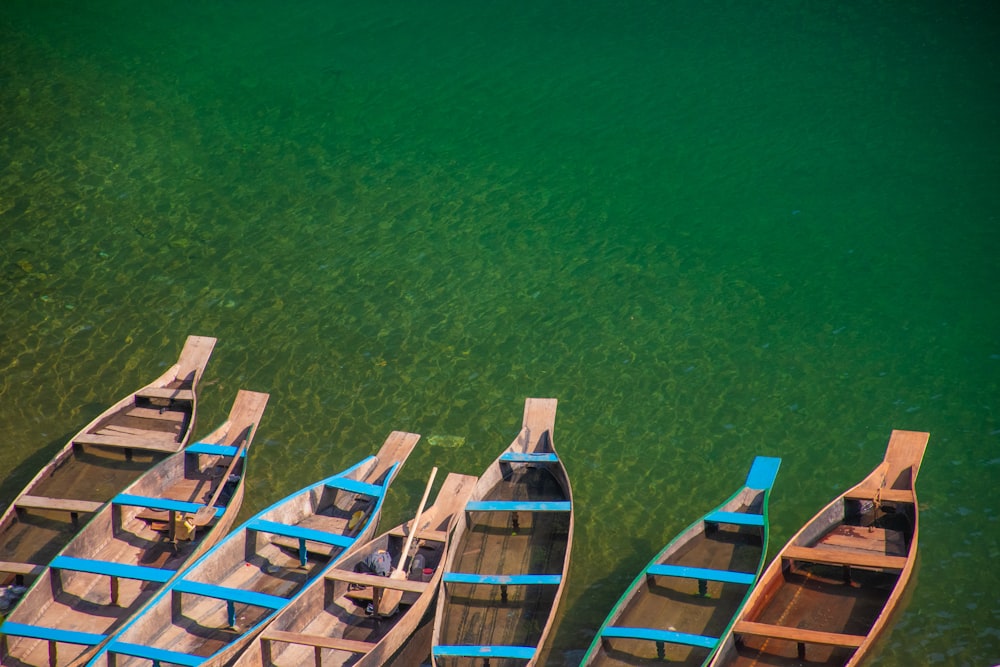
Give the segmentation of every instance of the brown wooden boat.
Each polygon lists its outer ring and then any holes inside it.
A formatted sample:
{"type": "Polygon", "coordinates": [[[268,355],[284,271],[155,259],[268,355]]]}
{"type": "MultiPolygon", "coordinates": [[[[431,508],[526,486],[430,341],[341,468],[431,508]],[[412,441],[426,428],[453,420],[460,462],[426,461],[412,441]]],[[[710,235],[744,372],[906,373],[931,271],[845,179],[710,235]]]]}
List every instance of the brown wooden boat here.
{"type": "MultiPolygon", "coordinates": [[[[431,607],[440,581],[454,519],[461,514],[477,480],[475,476],[448,474],[433,506],[420,514],[418,527],[411,521],[395,527],[365,544],[355,547],[323,577],[315,579],[302,594],[273,620],[235,663],[232,667],[285,667],[350,665],[354,667],[382,667],[410,640],[431,607]],[[385,549],[397,565],[411,533],[416,551],[402,566],[407,578],[395,580],[383,576],[355,571],[357,565],[375,552],[385,549]],[[402,591],[398,612],[387,618],[380,616],[379,601],[387,588],[402,591]]],[[[430,653],[430,635],[425,632],[420,656],[409,665],[417,664],[430,653]]]]}
{"type": "Polygon", "coordinates": [[[6,667],[40,667],[79,663],[101,645],[109,634],[136,613],[164,583],[170,581],[187,565],[214,545],[228,532],[240,510],[244,494],[245,458],[269,397],[261,392],[239,391],[227,420],[209,435],[165,459],[105,505],[41,573],[12,614],[0,627],[0,659],[6,667]]]}
{"type": "Polygon", "coordinates": [[[488,664],[492,667],[538,665],[539,653],[551,631],[568,574],[573,533],[572,493],[569,479],[552,443],[557,400],[530,398],[526,400],[521,431],[509,447],[489,466],[479,481],[452,538],[457,543],[445,566],[433,633],[432,663],[442,667],[488,664]]]}
{"type": "Polygon", "coordinates": [[[104,644],[87,664],[96,667],[148,667],[150,662],[184,666],[219,667],[234,659],[278,612],[289,604],[312,579],[322,576],[358,542],[365,542],[374,535],[388,489],[420,437],[413,433],[392,432],[376,455],[367,457],[340,473],[314,483],[280,500],[247,520],[180,574],[158,590],[150,602],[104,644]]]}
{"type": "Polygon", "coordinates": [[[917,551],[919,510],[914,485],[929,437],[929,433],[893,430],[883,462],[861,482],[841,495],[810,520],[789,542],[767,568],[712,663],[713,666],[794,665],[853,666],[859,664],[887,624],[904,591],[914,567],[917,551]]]}
{"type": "Polygon", "coordinates": [[[77,533],[87,518],[102,507],[108,500],[170,454],[180,451],[188,442],[195,423],[197,404],[197,386],[216,342],[215,338],[189,335],[177,362],[155,380],[114,404],[70,439],[12,501],[0,517],[0,584],[14,583],[23,584],[40,574],[48,563],[77,533]]]}

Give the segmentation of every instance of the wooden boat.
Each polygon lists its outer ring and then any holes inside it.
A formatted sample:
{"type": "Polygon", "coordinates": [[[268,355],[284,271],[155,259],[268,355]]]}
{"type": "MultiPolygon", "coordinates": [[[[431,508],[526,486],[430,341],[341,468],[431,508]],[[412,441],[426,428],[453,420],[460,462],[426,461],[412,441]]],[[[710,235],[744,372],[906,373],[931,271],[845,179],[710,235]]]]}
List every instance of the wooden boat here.
{"type": "Polygon", "coordinates": [[[104,506],[82,530],[47,566],[0,629],[5,641],[3,665],[34,666],[62,665],[80,661],[147,602],[158,588],[226,535],[238,514],[243,500],[245,457],[269,397],[261,393],[240,390],[225,423],[204,438],[159,463],[104,506]]]}
{"type": "Polygon", "coordinates": [[[310,581],[325,574],[356,541],[368,541],[375,531],[388,487],[416,444],[419,435],[393,431],[376,456],[370,456],[342,472],[315,483],[287,497],[249,519],[170,582],[162,587],[140,613],[115,633],[87,665],[106,667],[148,666],[150,662],[185,666],[222,665],[233,659],[281,609],[288,605],[310,581]]]}
{"type": "Polygon", "coordinates": [[[177,362],[151,383],[118,401],[71,438],[13,500],[0,517],[0,584],[16,583],[20,585],[38,576],[49,562],[77,533],[87,517],[97,511],[112,497],[170,454],[180,451],[188,442],[195,424],[198,384],[216,342],[215,338],[189,335],[177,362]]]}
{"type": "MultiPolygon", "coordinates": [[[[355,667],[381,667],[409,641],[431,607],[440,581],[454,518],[460,515],[477,481],[473,476],[449,474],[437,496],[436,503],[420,515],[418,527],[411,521],[387,531],[370,542],[356,547],[322,577],[313,580],[298,598],[279,613],[232,666],[237,667],[282,667],[351,665],[355,667]],[[356,566],[373,553],[386,549],[398,566],[407,537],[413,534],[417,552],[403,566],[410,576],[400,580],[355,571],[356,566]],[[402,591],[399,612],[386,619],[380,616],[379,599],[387,587],[402,591]]],[[[421,656],[409,664],[416,664],[431,652],[428,633],[421,656]]]]}
{"type": "Polygon", "coordinates": [[[552,627],[568,574],[573,531],[572,493],[569,479],[552,443],[557,400],[528,398],[526,402],[521,431],[508,448],[489,466],[478,482],[452,539],[457,543],[445,566],[433,633],[432,663],[439,666],[482,665],[485,659],[492,666],[535,664],[552,627]]]}
{"type": "Polygon", "coordinates": [[[909,580],[916,559],[918,536],[918,506],[914,485],[929,437],[929,433],[893,430],[883,462],[861,482],[838,497],[815,516],[787,544],[765,571],[711,665],[784,665],[797,664],[851,666],[860,664],[879,633],[883,631],[909,580]]]}
{"type": "Polygon", "coordinates": [[[668,663],[672,665],[701,666],[709,661],[748,597],[763,567],[768,545],[768,499],[780,462],[778,458],[756,457],[744,485],[728,499],[692,524],[676,537],[646,566],[619,600],[599,630],[582,662],[586,667],[668,663]]]}

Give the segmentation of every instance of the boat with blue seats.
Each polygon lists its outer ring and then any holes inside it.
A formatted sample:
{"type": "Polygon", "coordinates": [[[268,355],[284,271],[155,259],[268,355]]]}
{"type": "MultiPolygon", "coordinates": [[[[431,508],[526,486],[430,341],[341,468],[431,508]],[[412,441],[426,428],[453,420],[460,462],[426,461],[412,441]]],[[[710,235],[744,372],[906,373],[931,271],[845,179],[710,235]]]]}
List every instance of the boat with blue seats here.
{"type": "Polygon", "coordinates": [[[390,434],[376,455],[369,456],[340,473],[310,485],[273,504],[243,523],[180,575],[162,588],[138,615],[118,630],[87,664],[92,667],[128,667],[161,663],[188,667],[224,665],[237,656],[278,612],[290,604],[309,582],[323,575],[357,543],[369,540],[376,529],[388,488],[418,441],[419,435],[397,431],[390,434]]]}
{"type": "Polygon", "coordinates": [[[768,545],[768,508],[770,492],[780,465],[780,458],[759,456],[755,458],[743,486],[725,501],[698,519],[668,543],[635,578],[609,614],[594,638],[581,664],[590,667],[666,663],[691,667],[706,665],[715,654],[720,642],[749,596],[763,567],[768,545]]]}
{"type": "Polygon", "coordinates": [[[268,400],[269,394],[239,390],[227,420],[211,433],[159,463],[100,509],[78,535],[50,562],[0,628],[3,665],[43,667],[78,662],[96,651],[113,631],[135,614],[161,586],[227,535],[240,510],[244,496],[245,460],[268,400]]]}
{"type": "Polygon", "coordinates": [[[557,399],[528,398],[525,403],[521,430],[508,448],[495,459],[480,478],[454,532],[455,547],[445,564],[432,636],[432,664],[441,667],[488,664],[492,666],[540,664],[542,649],[554,626],[557,610],[567,582],[573,534],[572,490],[567,472],[555,449],[553,439],[557,399]]]}

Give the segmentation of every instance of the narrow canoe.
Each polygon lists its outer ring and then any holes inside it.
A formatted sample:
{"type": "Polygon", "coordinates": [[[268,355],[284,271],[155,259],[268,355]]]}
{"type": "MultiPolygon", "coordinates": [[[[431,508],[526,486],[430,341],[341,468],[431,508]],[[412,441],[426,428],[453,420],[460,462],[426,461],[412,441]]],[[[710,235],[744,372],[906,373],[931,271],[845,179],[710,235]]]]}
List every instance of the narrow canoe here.
{"type": "Polygon", "coordinates": [[[768,505],[770,492],[780,464],[780,458],[756,457],[744,485],[728,499],[692,524],[676,537],[645,567],[617,603],[598,632],[582,662],[586,666],[617,666],[665,663],[692,667],[705,665],[711,658],[748,597],[763,567],[768,545],[768,505]]]}
{"type": "Polygon", "coordinates": [[[283,499],[249,519],[170,582],[162,587],[140,613],[116,632],[87,665],[103,667],[149,666],[150,662],[186,666],[221,666],[234,658],[280,610],[287,606],[310,581],[324,574],[357,541],[368,541],[375,531],[388,487],[416,444],[419,435],[393,431],[376,456],[370,456],[337,475],[323,479],[283,499]]]}
{"type": "Polygon", "coordinates": [[[134,615],[163,584],[216,543],[228,532],[240,510],[244,494],[245,457],[268,400],[268,394],[240,390],[227,420],[209,435],[159,463],[105,505],[81,531],[47,566],[0,629],[5,641],[3,663],[43,667],[76,663],[99,648],[108,635],[134,615]]]}
{"type": "MultiPolygon", "coordinates": [[[[448,474],[434,504],[421,514],[408,561],[404,566],[409,575],[405,580],[391,581],[386,577],[355,572],[356,565],[378,550],[386,550],[397,565],[407,537],[414,528],[411,521],[396,527],[365,544],[357,546],[323,577],[313,580],[300,596],[271,622],[232,667],[283,667],[351,665],[355,667],[382,667],[409,641],[430,608],[440,580],[454,518],[460,515],[476,483],[475,476],[448,474]],[[404,591],[396,614],[386,619],[374,614],[375,599],[387,586],[395,586],[404,591]],[[425,567],[433,573],[425,576],[425,567]]],[[[431,651],[427,634],[422,658],[431,651]]]]}
{"type": "Polygon", "coordinates": [[[859,484],[842,494],[811,519],[787,544],[765,571],[711,665],[721,666],[809,664],[831,666],[858,665],[869,651],[877,635],[883,631],[909,580],[916,558],[918,538],[918,506],[914,485],[929,437],[929,433],[893,430],[883,462],[859,484]]]}
{"type": "Polygon", "coordinates": [[[432,663],[441,667],[484,664],[484,659],[493,667],[535,665],[552,628],[568,575],[573,531],[572,491],[567,473],[552,444],[557,400],[527,398],[521,431],[509,447],[487,468],[477,484],[453,537],[456,546],[446,562],[433,630],[432,663]]]}
{"type": "Polygon", "coordinates": [[[216,342],[215,338],[189,335],[177,362],[154,381],[117,402],[73,436],[18,494],[0,517],[0,584],[23,584],[38,576],[49,562],[78,532],[88,517],[98,510],[111,498],[167,456],[179,451],[188,443],[195,424],[198,384],[216,342]]]}

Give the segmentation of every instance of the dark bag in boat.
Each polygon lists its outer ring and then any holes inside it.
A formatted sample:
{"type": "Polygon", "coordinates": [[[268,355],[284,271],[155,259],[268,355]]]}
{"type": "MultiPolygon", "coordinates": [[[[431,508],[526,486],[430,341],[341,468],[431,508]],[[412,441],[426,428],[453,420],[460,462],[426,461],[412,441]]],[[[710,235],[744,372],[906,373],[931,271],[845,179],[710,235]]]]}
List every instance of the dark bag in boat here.
{"type": "Polygon", "coordinates": [[[392,563],[390,554],[384,550],[378,550],[357,563],[355,567],[356,572],[367,573],[387,577],[391,574],[392,563]]]}

